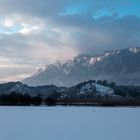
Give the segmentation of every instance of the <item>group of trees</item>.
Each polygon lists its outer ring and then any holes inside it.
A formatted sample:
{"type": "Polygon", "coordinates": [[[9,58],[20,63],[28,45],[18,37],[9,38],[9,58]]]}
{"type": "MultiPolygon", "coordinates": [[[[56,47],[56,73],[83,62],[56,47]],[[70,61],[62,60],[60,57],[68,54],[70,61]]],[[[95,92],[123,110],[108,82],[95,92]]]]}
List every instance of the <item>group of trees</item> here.
{"type": "Polygon", "coordinates": [[[106,80],[97,80],[96,82],[101,85],[113,88],[117,86],[116,85],[115,82],[109,82],[106,80]]]}
{"type": "Polygon", "coordinates": [[[97,83],[102,85],[105,86],[110,87],[114,89],[116,95],[119,95],[125,98],[125,97],[129,97],[130,99],[130,97],[136,99],[140,99],[140,86],[118,86],[113,82],[109,82],[106,80],[101,81],[103,80],[101,80],[96,81],[97,83]]]}
{"type": "MultiPolygon", "coordinates": [[[[36,96],[33,94],[25,94],[14,92],[9,93],[11,94],[6,94],[8,92],[4,92],[6,93],[4,94],[0,94],[0,105],[22,106],[37,105],[46,105],[50,106],[58,104],[67,105],[76,104],[80,103],[85,104],[91,103],[91,104],[95,102],[101,104],[102,106],[102,102],[104,104],[125,104],[131,104],[133,101],[133,104],[138,103],[136,104],[140,104],[140,87],[138,86],[117,86],[115,83],[111,82],[111,83],[106,80],[102,81],[100,80],[96,81],[90,80],[91,81],[84,82],[77,85],[73,87],[71,87],[66,90],[54,91],[52,92],[51,90],[46,92],[46,94],[36,94],[36,96]],[[120,95],[119,98],[110,98],[103,98],[96,96],[92,93],[96,92],[96,87],[94,91],[94,88],[91,94],[91,92],[85,94],[78,94],[78,92],[80,93],[81,87],[87,84],[88,83],[92,83],[94,82],[104,86],[111,87],[113,90],[114,88],[114,94],[116,95],[120,95]],[[46,95],[46,97],[42,96],[40,95],[46,95]],[[35,96],[31,96],[32,95],[33,95],[35,96]]],[[[6,87],[2,88],[5,89],[5,88],[6,87]]],[[[37,92],[40,93],[42,92],[37,92]]]]}
{"type": "Polygon", "coordinates": [[[20,93],[13,92],[10,94],[4,94],[0,95],[0,105],[15,106],[27,106],[31,105],[38,106],[43,104],[50,105],[54,105],[56,104],[56,100],[51,97],[43,98],[42,99],[41,95],[33,96],[27,95],[29,94],[24,94],[24,95],[20,93]]]}
{"type": "Polygon", "coordinates": [[[113,89],[115,90],[115,94],[118,95],[125,97],[129,97],[140,100],[140,87],[138,86],[117,86],[113,89]]]}

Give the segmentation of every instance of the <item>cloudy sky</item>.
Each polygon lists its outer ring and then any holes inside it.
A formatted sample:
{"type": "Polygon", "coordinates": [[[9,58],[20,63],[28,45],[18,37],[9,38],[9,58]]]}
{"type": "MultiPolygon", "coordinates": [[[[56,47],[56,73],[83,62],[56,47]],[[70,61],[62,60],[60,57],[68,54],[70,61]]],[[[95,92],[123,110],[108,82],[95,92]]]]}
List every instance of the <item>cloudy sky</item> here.
{"type": "Polygon", "coordinates": [[[109,0],[0,0],[0,81],[6,81],[19,80],[23,78],[33,74],[40,68],[44,66],[57,60],[64,61],[70,58],[79,54],[96,54],[101,53],[107,50],[117,49],[129,47],[140,47],[140,0],[115,0],[117,1],[109,0]]]}

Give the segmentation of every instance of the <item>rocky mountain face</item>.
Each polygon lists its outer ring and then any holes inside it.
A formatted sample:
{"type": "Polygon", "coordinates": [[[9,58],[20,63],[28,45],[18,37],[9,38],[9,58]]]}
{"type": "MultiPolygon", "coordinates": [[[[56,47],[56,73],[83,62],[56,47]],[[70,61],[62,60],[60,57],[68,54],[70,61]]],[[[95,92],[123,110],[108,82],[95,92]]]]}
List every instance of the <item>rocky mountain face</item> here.
{"type": "Polygon", "coordinates": [[[50,65],[47,65],[45,69],[41,70],[31,77],[28,78],[23,80],[23,83],[33,86],[42,85],[48,85],[53,84],[59,86],[66,86],[68,87],[76,84],[83,81],[90,80],[104,80],[113,81],[121,85],[139,85],[140,83],[140,48],[134,47],[136,48],[129,48],[113,51],[108,51],[101,55],[92,56],[88,55],[80,55],[70,60],[63,64],[59,63],[55,63],[50,65]]]}

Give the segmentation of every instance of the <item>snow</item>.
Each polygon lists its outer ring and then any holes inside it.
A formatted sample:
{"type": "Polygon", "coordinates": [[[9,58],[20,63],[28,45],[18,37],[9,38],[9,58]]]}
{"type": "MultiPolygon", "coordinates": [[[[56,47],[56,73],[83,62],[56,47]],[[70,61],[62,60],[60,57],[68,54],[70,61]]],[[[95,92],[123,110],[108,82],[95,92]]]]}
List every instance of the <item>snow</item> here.
{"type": "Polygon", "coordinates": [[[13,91],[18,92],[19,92],[23,94],[26,93],[30,92],[28,88],[29,87],[27,87],[21,83],[20,82],[16,82],[18,83],[16,84],[11,88],[11,92],[15,92],[13,91]]]}
{"type": "Polygon", "coordinates": [[[91,57],[89,63],[91,64],[95,64],[97,60],[96,59],[95,57],[91,57]]]}
{"type": "Polygon", "coordinates": [[[101,61],[102,59],[102,57],[97,57],[97,61],[101,61]]]}
{"type": "Polygon", "coordinates": [[[96,88],[97,91],[103,96],[107,94],[108,95],[113,95],[114,94],[114,90],[108,87],[103,86],[98,84],[95,84],[96,88]]]}
{"type": "Polygon", "coordinates": [[[88,107],[63,107],[59,106],[57,107],[0,107],[0,136],[1,140],[94,140],[92,139],[99,140],[139,140],[140,136],[139,130],[140,130],[139,120],[140,116],[140,108],[110,108],[88,107]]]}
{"type": "Polygon", "coordinates": [[[15,84],[12,88],[11,91],[21,91],[23,89],[23,85],[20,83],[15,84]]]}
{"type": "Polygon", "coordinates": [[[87,60],[87,57],[84,56],[83,59],[87,60]]]}
{"type": "Polygon", "coordinates": [[[119,52],[121,51],[117,51],[117,54],[121,53],[119,52]]]}
{"type": "Polygon", "coordinates": [[[134,53],[140,52],[140,48],[134,47],[133,48],[129,48],[130,51],[134,53]]]}
{"type": "Polygon", "coordinates": [[[94,83],[89,83],[81,87],[80,94],[83,94],[91,92],[95,89],[95,87],[94,83]]]}
{"type": "Polygon", "coordinates": [[[64,68],[64,70],[63,70],[65,74],[69,74],[70,70],[70,68],[68,69],[64,68]]]}
{"type": "Polygon", "coordinates": [[[91,93],[89,92],[95,91],[95,88],[98,93],[99,94],[102,96],[109,95],[111,96],[114,95],[114,90],[111,88],[100,85],[96,83],[87,83],[89,84],[85,84],[85,85],[81,87],[80,94],[91,93]]]}
{"type": "Polygon", "coordinates": [[[108,51],[105,55],[106,57],[110,55],[110,53],[108,51]]]}

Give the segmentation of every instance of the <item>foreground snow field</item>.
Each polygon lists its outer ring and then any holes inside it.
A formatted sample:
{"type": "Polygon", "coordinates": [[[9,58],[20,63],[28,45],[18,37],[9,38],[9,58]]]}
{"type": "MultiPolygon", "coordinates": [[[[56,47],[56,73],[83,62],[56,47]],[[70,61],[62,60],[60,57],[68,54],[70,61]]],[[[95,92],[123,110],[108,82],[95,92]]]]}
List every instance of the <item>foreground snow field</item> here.
{"type": "Polygon", "coordinates": [[[59,106],[55,107],[0,107],[0,139],[3,140],[136,140],[140,139],[140,108],[108,108],[102,107],[104,108],[96,107],[64,107],[59,106]]]}

